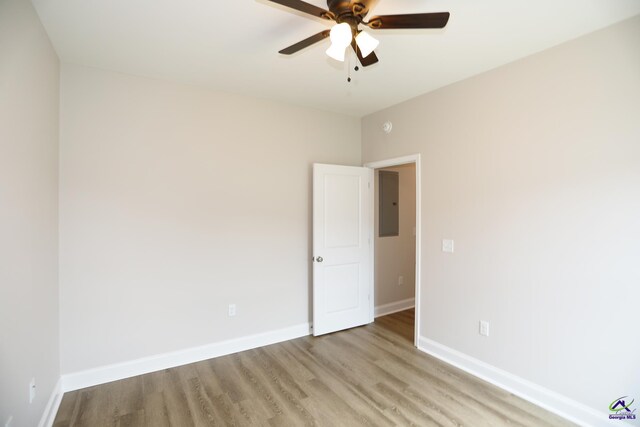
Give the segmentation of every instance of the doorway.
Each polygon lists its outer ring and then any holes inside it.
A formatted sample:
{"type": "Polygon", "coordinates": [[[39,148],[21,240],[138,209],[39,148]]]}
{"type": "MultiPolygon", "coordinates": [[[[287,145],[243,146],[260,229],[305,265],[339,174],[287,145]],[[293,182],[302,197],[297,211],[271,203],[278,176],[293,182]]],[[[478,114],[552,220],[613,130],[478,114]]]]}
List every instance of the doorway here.
{"type": "Polygon", "coordinates": [[[374,240],[374,287],[375,317],[402,336],[407,337],[417,346],[419,335],[420,247],[420,155],[415,155],[371,163],[364,165],[374,170],[374,200],[372,204],[372,224],[374,240]]]}

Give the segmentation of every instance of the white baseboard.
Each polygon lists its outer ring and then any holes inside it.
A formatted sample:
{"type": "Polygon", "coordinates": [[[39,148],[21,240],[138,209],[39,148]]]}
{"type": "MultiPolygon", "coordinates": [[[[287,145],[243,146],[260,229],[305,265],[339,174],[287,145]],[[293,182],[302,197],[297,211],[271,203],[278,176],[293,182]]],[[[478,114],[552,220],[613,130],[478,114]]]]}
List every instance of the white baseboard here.
{"type": "MultiPolygon", "coordinates": [[[[419,349],[447,363],[457,367],[473,375],[541,407],[581,426],[612,426],[607,413],[601,412],[560,394],[474,358],[437,342],[421,336],[418,345],[419,349]]],[[[629,424],[617,422],[615,425],[625,426],[629,424]]]]}
{"type": "Polygon", "coordinates": [[[390,314],[409,309],[415,307],[415,298],[410,298],[403,300],[399,301],[378,306],[375,307],[375,318],[382,316],[390,314]]]}
{"type": "Polygon", "coordinates": [[[52,427],[59,407],[63,396],[62,385],[62,381],[60,377],[57,382],[52,391],[42,416],[38,424],[38,427],[52,427]]]}
{"type": "Polygon", "coordinates": [[[306,323],[299,325],[268,332],[238,338],[173,352],[148,357],[69,374],[62,375],[62,391],[67,392],[114,381],[169,368],[183,365],[277,343],[309,335],[311,326],[306,323]]]}
{"type": "MultiPolygon", "coordinates": [[[[53,423],[64,392],[76,390],[160,370],[183,365],[310,335],[311,324],[301,324],[296,326],[169,353],[144,358],[65,375],[58,382],[51,395],[38,427],[51,427],[53,423]]],[[[608,415],[529,381],[424,337],[419,337],[418,349],[499,387],[571,421],[584,426],[610,426],[608,415]]],[[[404,310],[413,307],[413,298],[376,307],[376,317],[404,310]]],[[[616,425],[626,426],[630,424],[617,422],[616,425]]]]}

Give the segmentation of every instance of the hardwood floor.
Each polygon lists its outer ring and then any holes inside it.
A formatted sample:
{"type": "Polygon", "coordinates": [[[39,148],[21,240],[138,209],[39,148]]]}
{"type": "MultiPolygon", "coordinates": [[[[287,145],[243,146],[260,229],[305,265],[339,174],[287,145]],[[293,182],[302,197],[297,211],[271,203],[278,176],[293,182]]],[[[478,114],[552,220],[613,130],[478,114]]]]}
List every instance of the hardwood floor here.
{"type": "Polygon", "coordinates": [[[376,319],[374,324],[317,338],[308,337],[76,391],[65,394],[55,421],[54,427],[148,426],[154,427],[225,426],[297,426],[308,425],[329,426],[392,425],[443,426],[563,426],[572,424],[511,394],[439,361],[413,347],[413,309],[376,319]]]}

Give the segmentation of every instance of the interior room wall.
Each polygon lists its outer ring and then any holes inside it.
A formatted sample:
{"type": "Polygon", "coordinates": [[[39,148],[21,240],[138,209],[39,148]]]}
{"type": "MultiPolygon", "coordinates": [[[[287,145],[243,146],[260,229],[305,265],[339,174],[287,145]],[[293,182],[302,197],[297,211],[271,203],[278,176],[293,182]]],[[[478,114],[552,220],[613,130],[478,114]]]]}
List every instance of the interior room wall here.
{"type": "Polygon", "coordinates": [[[352,165],[361,165],[360,122],[357,118],[155,80],[64,64],[61,78],[60,221],[61,333],[62,372],[69,373],[307,323],[310,319],[311,237],[311,168],[313,162],[352,165]],[[228,304],[237,306],[237,316],[228,317],[228,304]]]}
{"type": "Polygon", "coordinates": [[[59,378],[58,263],[58,235],[57,231],[59,78],[58,58],[30,2],[26,0],[2,0],[0,5],[0,303],[0,422],[3,427],[9,418],[13,417],[12,426],[35,426],[40,418],[59,378]],[[29,403],[29,384],[35,378],[36,393],[33,403],[29,403]]]}
{"type": "Polygon", "coordinates": [[[383,170],[397,172],[399,176],[399,232],[398,236],[379,237],[379,212],[377,208],[379,201],[379,172],[375,172],[375,189],[374,194],[376,207],[374,216],[375,230],[375,306],[382,309],[386,306],[415,297],[415,239],[416,207],[415,164],[409,164],[381,169],[383,170]],[[399,276],[403,276],[403,284],[399,285],[399,276]]]}
{"type": "Polygon", "coordinates": [[[640,323],[640,261],[640,49],[640,16],[363,118],[363,161],[371,162],[420,152],[422,160],[422,238],[421,329],[423,337],[566,396],[606,415],[609,403],[621,396],[640,396],[640,346],[634,327],[640,323]],[[455,239],[455,253],[442,253],[442,239],[455,239]],[[479,336],[479,320],[490,321],[490,337],[479,336]],[[382,123],[392,121],[393,133],[382,132],[382,123]]]}

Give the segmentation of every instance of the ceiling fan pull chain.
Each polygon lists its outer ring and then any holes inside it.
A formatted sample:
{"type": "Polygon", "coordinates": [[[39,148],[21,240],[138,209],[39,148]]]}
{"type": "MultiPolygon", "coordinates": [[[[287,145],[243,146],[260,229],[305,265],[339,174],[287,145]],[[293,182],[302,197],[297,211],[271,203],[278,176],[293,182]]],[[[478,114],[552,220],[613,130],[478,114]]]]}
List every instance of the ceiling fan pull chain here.
{"type": "Polygon", "coordinates": [[[348,51],[347,56],[348,54],[347,63],[347,67],[348,75],[347,82],[350,83],[351,81],[351,60],[352,56],[350,51],[348,51]]]}

